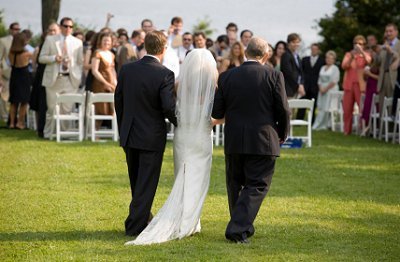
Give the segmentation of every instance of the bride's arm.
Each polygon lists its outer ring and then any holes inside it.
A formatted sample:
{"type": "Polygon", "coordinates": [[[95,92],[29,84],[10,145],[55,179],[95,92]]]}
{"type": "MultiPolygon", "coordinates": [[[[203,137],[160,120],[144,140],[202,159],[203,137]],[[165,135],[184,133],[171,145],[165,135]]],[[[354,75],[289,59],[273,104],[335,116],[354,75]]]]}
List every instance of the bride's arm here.
{"type": "Polygon", "coordinates": [[[212,126],[223,124],[225,123],[225,118],[219,119],[217,119],[211,118],[212,126]]]}

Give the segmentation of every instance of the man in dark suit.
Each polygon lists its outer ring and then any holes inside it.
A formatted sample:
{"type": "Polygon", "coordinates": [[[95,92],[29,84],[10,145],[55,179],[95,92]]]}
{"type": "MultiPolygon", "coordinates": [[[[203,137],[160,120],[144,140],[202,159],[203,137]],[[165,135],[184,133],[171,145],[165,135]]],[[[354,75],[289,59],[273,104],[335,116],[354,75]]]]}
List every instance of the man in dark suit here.
{"type": "Polygon", "coordinates": [[[168,118],[170,122],[176,125],[174,87],[174,73],[160,64],[166,50],[167,40],[163,33],[158,31],[148,32],[145,38],[145,47],[148,53],[141,60],[123,65],[119,74],[118,83],[115,93],[115,106],[120,136],[120,145],[124,148],[129,175],[132,197],[128,216],[125,222],[125,230],[127,235],[132,236],[138,235],[147,225],[151,212],[151,208],[159,179],[163,155],[165,149],[167,128],[164,118],[168,118]]]}
{"type": "MultiPolygon", "coordinates": [[[[307,56],[302,59],[302,68],[304,79],[304,83],[305,95],[300,98],[303,99],[315,99],[315,103],[316,105],[319,89],[318,83],[319,73],[321,68],[325,63],[324,58],[320,54],[320,49],[318,43],[311,44],[311,56],[307,56]]],[[[305,109],[299,109],[297,113],[297,119],[304,119],[305,113],[305,109]]],[[[315,112],[316,106],[314,106],[312,121],[313,123],[315,116],[315,112]]]]}
{"type": "Polygon", "coordinates": [[[283,74],[285,80],[285,84],[286,92],[288,99],[300,97],[305,95],[304,85],[303,87],[304,81],[300,58],[297,52],[300,46],[301,40],[300,36],[295,33],[290,33],[287,38],[287,49],[281,58],[281,67],[280,69],[283,74]]]}
{"type": "Polygon", "coordinates": [[[261,38],[253,37],[246,50],[246,56],[249,60],[237,68],[229,70],[220,75],[212,115],[216,120],[225,118],[225,154],[228,198],[231,218],[225,233],[226,238],[235,242],[248,243],[248,238],[254,234],[253,223],[261,205],[269,189],[274,171],[275,161],[280,151],[280,144],[286,139],[289,126],[289,111],[282,74],[262,64],[268,59],[268,43],[261,38]]]}

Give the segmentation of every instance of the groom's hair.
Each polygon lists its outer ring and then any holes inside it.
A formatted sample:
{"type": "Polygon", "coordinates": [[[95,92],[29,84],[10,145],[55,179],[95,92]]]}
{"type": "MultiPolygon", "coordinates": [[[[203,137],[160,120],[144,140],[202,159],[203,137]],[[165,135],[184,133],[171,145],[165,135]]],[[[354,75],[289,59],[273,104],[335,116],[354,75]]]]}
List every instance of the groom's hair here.
{"type": "Polygon", "coordinates": [[[157,31],[147,32],[144,43],[145,47],[145,48],[148,54],[153,55],[158,55],[163,53],[163,49],[165,48],[167,43],[167,39],[163,32],[157,31]]]}
{"type": "Polygon", "coordinates": [[[250,57],[252,58],[261,59],[268,51],[269,47],[267,41],[264,40],[264,39],[257,37],[253,37],[250,41],[246,50],[246,55],[249,59],[250,57]]]}

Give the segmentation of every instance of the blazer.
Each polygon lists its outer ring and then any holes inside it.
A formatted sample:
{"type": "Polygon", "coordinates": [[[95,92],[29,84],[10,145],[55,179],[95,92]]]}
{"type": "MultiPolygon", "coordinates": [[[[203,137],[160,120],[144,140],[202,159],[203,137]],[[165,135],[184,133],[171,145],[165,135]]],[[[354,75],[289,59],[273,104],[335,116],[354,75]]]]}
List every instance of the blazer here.
{"type": "Polygon", "coordinates": [[[225,154],[247,154],[279,156],[280,152],[280,140],[285,140],[289,129],[289,117],[290,113],[286,95],[284,82],[282,74],[273,69],[256,62],[246,62],[240,66],[227,71],[221,74],[218,81],[218,88],[215,96],[212,117],[218,119],[225,118],[225,154]]]}
{"type": "MultiPolygon", "coordinates": [[[[378,86],[377,84],[378,91],[380,91],[382,86],[383,80],[384,74],[385,76],[384,68],[386,61],[386,57],[387,51],[385,50],[381,50],[381,52],[377,55],[378,63],[380,65],[378,81],[378,86]]],[[[392,46],[393,55],[392,60],[390,63],[390,65],[397,59],[400,59],[400,39],[397,39],[396,43],[393,48],[392,46]]],[[[394,66],[389,66],[389,74],[392,87],[394,88],[396,83],[397,75],[397,68],[393,68],[393,67],[394,66]]]]}
{"type": "MultiPolygon", "coordinates": [[[[55,60],[55,55],[61,55],[62,51],[61,34],[57,35],[47,36],[42,48],[41,52],[39,56],[39,62],[47,65],[46,66],[43,77],[42,85],[46,87],[51,87],[55,84],[57,77],[59,73],[59,64],[55,60]]],[[[73,36],[68,36],[67,41],[68,50],[68,54],[70,59],[69,77],[74,88],[78,89],[81,82],[82,77],[83,63],[83,50],[82,41],[73,36]]]]}
{"type": "Polygon", "coordinates": [[[299,85],[304,83],[303,73],[302,70],[300,58],[298,62],[299,66],[297,64],[294,57],[292,53],[288,48],[285,53],[282,55],[280,69],[283,74],[285,80],[285,84],[286,92],[288,97],[294,97],[297,93],[299,85]],[[298,80],[300,76],[300,82],[299,84],[298,80]]]}
{"type": "Polygon", "coordinates": [[[175,114],[175,108],[176,100],[174,94],[174,86],[175,80],[173,72],[162,65],[154,58],[148,56],[144,56],[141,60],[123,65],[118,76],[118,82],[115,93],[115,107],[120,137],[120,146],[151,151],[164,151],[166,142],[167,129],[165,119],[166,118],[176,126],[177,122],[175,114]]]}
{"type": "Polygon", "coordinates": [[[317,96],[319,91],[318,82],[319,74],[321,67],[326,64],[325,63],[324,59],[322,56],[318,56],[318,57],[314,65],[315,66],[311,66],[311,58],[312,57],[308,56],[302,59],[302,68],[304,79],[304,86],[306,94],[307,94],[311,97],[317,96]]]}

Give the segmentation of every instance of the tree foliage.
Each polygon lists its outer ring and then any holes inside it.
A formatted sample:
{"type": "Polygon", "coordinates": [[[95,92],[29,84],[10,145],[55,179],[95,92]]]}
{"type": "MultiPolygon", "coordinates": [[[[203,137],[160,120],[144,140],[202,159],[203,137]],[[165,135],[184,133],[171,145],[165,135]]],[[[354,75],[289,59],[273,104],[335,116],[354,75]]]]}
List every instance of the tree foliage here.
{"type": "Polygon", "coordinates": [[[2,37],[6,35],[7,35],[8,30],[7,29],[6,25],[5,25],[3,20],[4,10],[0,10],[0,37],[2,37]]]}
{"type": "Polygon", "coordinates": [[[215,29],[210,28],[211,26],[211,19],[207,16],[206,16],[202,19],[197,21],[197,24],[193,26],[193,32],[204,32],[207,37],[209,37],[214,33],[215,29]]]}
{"type": "Polygon", "coordinates": [[[332,49],[338,53],[338,57],[343,57],[344,53],[352,48],[352,43],[354,36],[360,34],[366,36],[373,33],[377,38],[379,43],[383,42],[383,34],[385,29],[385,25],[389,23],[393,23],[400,26],[400,0],[337,0],[335,5],[336,9],[332,16],[326,16],[317,21],[318,25],[321,29],[319,33],[324,39],[321,45],[321,50],[326,51],[332,49]]]}
{"type": "Polygon", "coordinates": [[[59,14],[61,2],[61,0],[42,0],[42,31],[45,32],[50,24],[54,22],[57,22],[59,14]]]}

